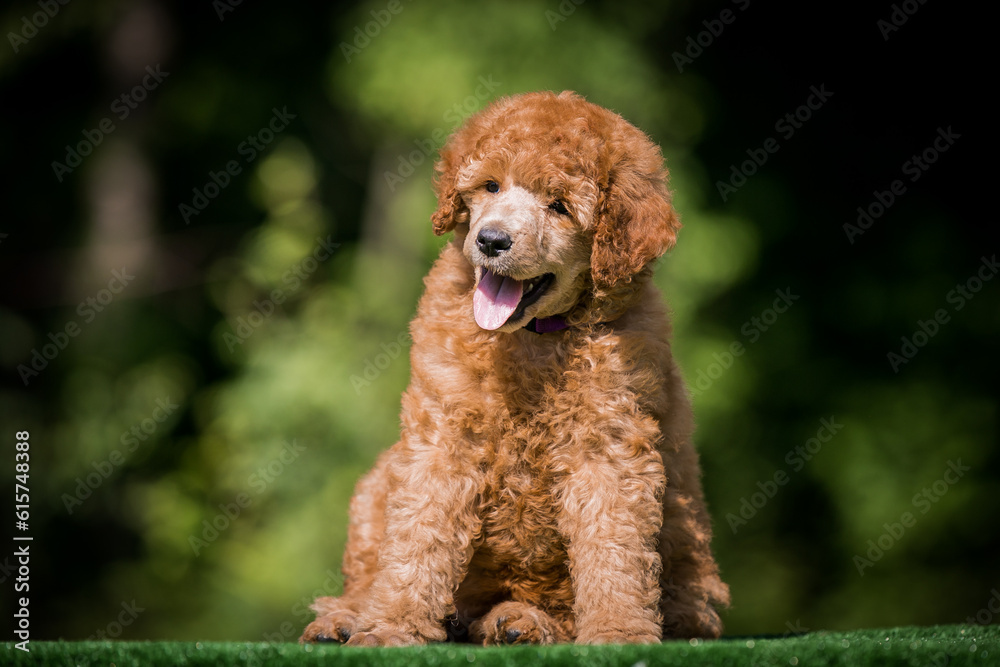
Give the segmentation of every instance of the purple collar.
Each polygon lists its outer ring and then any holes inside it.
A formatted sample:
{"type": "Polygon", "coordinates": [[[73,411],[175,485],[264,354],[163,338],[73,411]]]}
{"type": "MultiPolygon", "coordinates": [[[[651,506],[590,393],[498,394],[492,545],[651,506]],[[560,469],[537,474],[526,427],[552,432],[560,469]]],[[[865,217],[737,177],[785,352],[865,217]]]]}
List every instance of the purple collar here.
{"type": "Polygon", "coordinates": [[[555,316],[540,318],[534,318],[525,325],[524,329],[537,334],[541,334],[553,332],[565,329],[569,326],[562,316],[557,315],[555,316]]]}

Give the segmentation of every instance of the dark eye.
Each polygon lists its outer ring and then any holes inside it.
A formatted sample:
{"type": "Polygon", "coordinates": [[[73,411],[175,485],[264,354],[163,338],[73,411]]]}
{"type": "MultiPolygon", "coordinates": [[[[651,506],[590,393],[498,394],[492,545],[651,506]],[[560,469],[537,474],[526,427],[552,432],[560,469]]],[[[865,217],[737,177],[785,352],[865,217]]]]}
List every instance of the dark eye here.
{"type": "Polygon", "coordinates": [[[561,200],[556,200],[550,204],[548,208],[554,211],[559,214],[563,215],[567,215],[568,211],[563,201],[561,200]]]}
{"type": "Polygon", "coordinates": [[[499,191],[500,188],[498,183],[491,180],[486,182],[485,186],[487,191],[491,193],[495,193],[499,191]]]}

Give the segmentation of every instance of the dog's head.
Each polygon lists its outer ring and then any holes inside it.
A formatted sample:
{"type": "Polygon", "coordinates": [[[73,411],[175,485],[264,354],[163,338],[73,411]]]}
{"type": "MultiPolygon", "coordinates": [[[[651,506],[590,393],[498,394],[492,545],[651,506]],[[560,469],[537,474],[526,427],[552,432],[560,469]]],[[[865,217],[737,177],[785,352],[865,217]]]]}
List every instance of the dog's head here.
{"type": "Polygon", "coordinates": [[[485,330],[514,331],[533,319],[574,314],[577,321],[589,319],[580,309],[603,309],[597,302],[613,294],[673,245],[680,225],[672,208],[661,151],[645,134],[614,113],[569,92],[528,94],[499,100],[472,118],[449,139],[436,166],[438,207],[432,218],[437,235],[456,229],[464,254],[476,271],[476,288],[472,298],[476,322],[485,330]]]}

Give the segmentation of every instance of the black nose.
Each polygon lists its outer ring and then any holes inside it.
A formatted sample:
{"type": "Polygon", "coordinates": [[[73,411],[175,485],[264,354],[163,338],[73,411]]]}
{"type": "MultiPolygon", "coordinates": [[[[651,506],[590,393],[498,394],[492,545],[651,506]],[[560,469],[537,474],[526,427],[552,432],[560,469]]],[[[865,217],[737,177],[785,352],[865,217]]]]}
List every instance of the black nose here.
{"type": "Polygon", "coordinates": [[[494,257],[507,250],[512,246],[512,239],[504,232],[489,228],[484,228],[477,234],[477,246],[482,253],[489,257],[494,257]]]}

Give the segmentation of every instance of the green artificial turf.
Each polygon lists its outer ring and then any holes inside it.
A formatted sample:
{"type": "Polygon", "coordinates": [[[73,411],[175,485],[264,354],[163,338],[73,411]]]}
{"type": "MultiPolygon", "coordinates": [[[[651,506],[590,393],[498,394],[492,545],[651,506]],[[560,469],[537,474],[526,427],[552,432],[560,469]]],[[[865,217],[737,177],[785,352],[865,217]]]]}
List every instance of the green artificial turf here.
{"type": "Polygon", "coordinates": [[[452,644],[390,649],[347,648],[335,645],[312,645],[229,642],[30,642],[30,654],[16,649],[13,643],[7,643],[1,664],[92,667],[107,666],[205,665],[210,666],[352,665],[404,667],[462,665],[519,667],[523,665],[619,665],[652,667],[662,665],[803,665],[919,665],[923,667],[1000,664],[1000,626],[970,626],[966,625],[841,632],[820,632],[784,637],[727,638],[715,641],[673,641],[654,646],[599,646],[501,647],[485,648],[452,644]]]}

